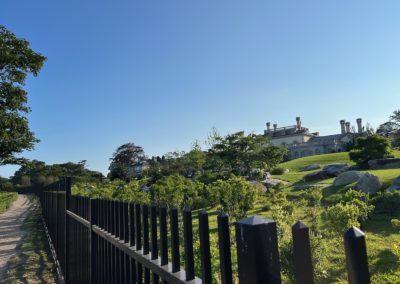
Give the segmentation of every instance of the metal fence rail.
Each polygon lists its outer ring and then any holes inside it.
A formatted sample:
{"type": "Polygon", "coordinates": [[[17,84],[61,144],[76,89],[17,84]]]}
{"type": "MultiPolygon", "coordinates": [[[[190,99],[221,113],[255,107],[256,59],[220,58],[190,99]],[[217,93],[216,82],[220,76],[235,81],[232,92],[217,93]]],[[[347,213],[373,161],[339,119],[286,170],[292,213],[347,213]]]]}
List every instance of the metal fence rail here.
{"type": "MultiPolygon", "coordinates": [[[[188,208],[182,212],[183,227],[181,231],[177,209],[137,204],[105,199],[90,199],[86,197],[71,196],[71,178],[63,178],[61,181],[46,188],[41,194],[41,202],[44,219],[66,283],[161,283],[212,283],[212,272],[209,232],[208,213],[204,211],[199,213],[199,230],[201,275],[196,276],[194,259],[192,213],[188,208]],[[180,239],[183,239],[184,269],[181,268],[180,239]],[[183,231],[183,238],[179,236],[183,231]]],[[[281,277],[276,222],[255,216],[238,221],[235,226],[238,264],[238,279],[240,283],[281,283],[281,277]]],[[[344,239],[349,283],[370,283],[364,233],[353,227],[345,234],[344,239]]],[[[308,229],[302,222],[297,222],[292,228],[295,277],[297,283],[314,283],[312,256],[308,229]]],[[[225,284],[233,283],[231,252],[231,240],[228,215],[221,214],[217,216],[218,228],[218,240],[221,282],[225,284]]]]}

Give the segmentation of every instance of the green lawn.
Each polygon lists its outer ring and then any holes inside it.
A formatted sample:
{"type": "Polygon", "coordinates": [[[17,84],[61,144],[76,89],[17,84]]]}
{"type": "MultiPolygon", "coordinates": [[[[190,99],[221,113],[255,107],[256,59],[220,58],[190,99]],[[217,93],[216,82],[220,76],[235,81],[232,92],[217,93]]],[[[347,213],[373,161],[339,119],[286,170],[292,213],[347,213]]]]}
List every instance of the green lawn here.
{"type": "Polygon", "coordinates": [[[17,198],[18,196],[18,194],[14,192],[0,192],[0,213],[2,213],[8,209],[17,198]]]}
{"type": "Polygon", "coordinates": [[[26,234],[18,248],[17,255],[8,262],[6,272],[2,281],[0,282],[5,284],[26,283],[57,283],[55,269],[50,252],[41,219],[40,211],[37,200],[33,200],[33,208],[26,219],[23,224],[23,228],[26,232],[26,234]]]}
{"type": "MultiPolygon", "coordinates": [[[[273,176],[274,178],[281,179],[290,183],[288,186],[289,190],[290,191],[309,186],[310,185],[315,185],[328,186],[333,183],[334,179],[329,179],[321,181],[317,183],[313,183],[309,184],[302,182],[303,177],[314,171],[301,172],[300,170],[306,166],[314,163],[321,165],[321,168],[327,164],[336,163],[347,163],[352,164],[348,157],[348,152],[343,152],[341,153],[337,153],[322,155],[313,156],[301,158],[280,164],[280,167],[286,168],[290,170],[290,172],[282,175],[277,175],[273,176]]],[[[390,169],[386,170],[366,170],[369,172],[379,177],[383,184],[383,188],[387,188],[396,178],[400,176],[400,169],[390,169]]],[[[400,157],[400,151],[393,151],[394,157],[400,157]]]]}
{"type": "Polygon", "coordinates": [[[299,172],[303,168],[311,164],[318,164],[322,167],[328,164],[337,163],[345,163],[354,164],[350,161],[349,157],[348,152],[342,152],[340,153],[336,153],[320,155],[311,156],[297,159],[293,160],[280,164],[280,167],[282,167],[290,170],[291,171],[299,172]]]}

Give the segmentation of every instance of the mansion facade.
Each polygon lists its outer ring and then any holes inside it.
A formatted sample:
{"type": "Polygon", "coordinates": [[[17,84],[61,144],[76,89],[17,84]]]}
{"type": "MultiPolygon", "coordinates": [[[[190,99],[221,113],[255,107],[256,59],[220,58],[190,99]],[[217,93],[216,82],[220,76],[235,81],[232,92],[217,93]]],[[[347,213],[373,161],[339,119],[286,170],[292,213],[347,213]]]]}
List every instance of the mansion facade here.
{"type": "Polygon", "coordinates": [[[338,134],[320,136],[318,132],[312,132],[307,128],[302,126],[301,118],[297,116],[295,125],[278,128],[276,123],[271,129],[271,122],[266,123],[267,128],[263,133],[271,139],[271,143],[275,145],[283,145],[287,147],[289,151],[288,158],[291,160],[303,157],[322,154],[345,151],[348,143],[352,141],[354,136],[353,133],[363,134],[364,130],[361,118],[357,119],[357,130],[351,128],[350,122],[343,120],[340,121],[341,132],[338,134]]]}

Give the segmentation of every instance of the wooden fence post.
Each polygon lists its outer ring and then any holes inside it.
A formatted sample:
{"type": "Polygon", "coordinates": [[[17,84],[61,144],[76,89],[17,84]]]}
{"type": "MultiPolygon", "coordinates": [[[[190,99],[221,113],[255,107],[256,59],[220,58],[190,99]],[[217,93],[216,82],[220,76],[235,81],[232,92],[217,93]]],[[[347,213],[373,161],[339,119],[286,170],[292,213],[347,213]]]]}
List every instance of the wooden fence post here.
{"type": "Polygon", "coordinates": [[[252,217],[241,220],[236,223],[236,233],[239,283],[255,284],[262,283],[281,283],[279,256],[278,252],[277,231],[276,222],[257,216],[252,217]]]}

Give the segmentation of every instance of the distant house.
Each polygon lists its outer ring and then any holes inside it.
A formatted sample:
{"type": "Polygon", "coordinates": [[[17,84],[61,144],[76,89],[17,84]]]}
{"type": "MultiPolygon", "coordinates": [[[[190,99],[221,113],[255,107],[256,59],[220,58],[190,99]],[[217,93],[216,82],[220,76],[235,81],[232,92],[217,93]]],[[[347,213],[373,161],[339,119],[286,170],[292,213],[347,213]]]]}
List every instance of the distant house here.
{"type": "MultiPolygon", "coordinates": [[[[283,145],[287,147],[289,151],[288,157],[290,160],[302,157],[323,154],[337,152],[341,152],[346,150],[346,145],[351,142],[354,136],[351,130],[350,122],[344,120],[340,120],[341,132],[342,133],[324,136],[320,136],[318,132],[310,132],[308,128],[302,126],[301,118],[297,116],[295,125],[277,128],[277,124],[274,124],[272,129],[270,122],[266,123],[267,128],[264,132],[264,135],[269,136],[273,145],[283,145]]],[[[360,117],[357,121],[357,134],[365,134],[362,125],[362,120],[360,117]]]]}

